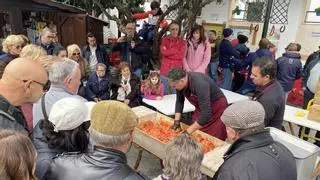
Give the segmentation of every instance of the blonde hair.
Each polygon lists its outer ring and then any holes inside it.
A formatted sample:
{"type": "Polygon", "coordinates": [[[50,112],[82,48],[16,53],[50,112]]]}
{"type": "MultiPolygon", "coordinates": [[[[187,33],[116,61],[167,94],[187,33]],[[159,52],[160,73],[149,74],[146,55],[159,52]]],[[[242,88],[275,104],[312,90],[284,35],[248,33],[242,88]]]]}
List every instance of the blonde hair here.
{"type": "Polygon", "coordinates": [[[32,59],[36,59],[42,56],[48,55],[47,54],[47,52],[40,46],[33,44],[29,44],[24,47],[23,48],[20,54],[20,57],[26,57],[32,59]]]}
{"type": "Polygon", "coordinates": [[[77,50],[80,52],[80,57],[82,57],[82,53],[80,47],[76,44],[72,44],[67,47],[68,58],[71,58],[74,51],[77,50]]]}
{"type": "Polygon", "coordinates": [[[3,50],[5,53],[9,53],[9,52],[11,48],[11,46],[16,45],[20,45],[21,47],[24,43],[24,41],[22,37],[18,35],[10,35],[3,41],[2,46],[3,46],[3,50]]]}
{"type": "Polygon", "coordinates": [[[0,151],[0,179],[23,180],[37,180],[36,175],[35,177],[34,170],[37,152],[30,139],[25,135],[15,131],[11,130],[0,130],[0,142],[1,146],[0,151]]]}

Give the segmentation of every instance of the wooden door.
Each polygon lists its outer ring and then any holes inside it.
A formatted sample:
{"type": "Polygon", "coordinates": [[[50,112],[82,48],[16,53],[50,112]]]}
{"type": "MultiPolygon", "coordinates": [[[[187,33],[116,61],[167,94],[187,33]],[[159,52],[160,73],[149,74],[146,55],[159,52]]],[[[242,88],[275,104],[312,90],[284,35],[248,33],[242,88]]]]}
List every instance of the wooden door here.
{"type": "Polygon", "coordinates": [[[86,39],[86,15],[84,14],[76,14],[58,13],[58,31],[59,39],[60,43],[66,47],[71,44],[76,44],[80,46],[80,48],[85,45],[86,39]]]}

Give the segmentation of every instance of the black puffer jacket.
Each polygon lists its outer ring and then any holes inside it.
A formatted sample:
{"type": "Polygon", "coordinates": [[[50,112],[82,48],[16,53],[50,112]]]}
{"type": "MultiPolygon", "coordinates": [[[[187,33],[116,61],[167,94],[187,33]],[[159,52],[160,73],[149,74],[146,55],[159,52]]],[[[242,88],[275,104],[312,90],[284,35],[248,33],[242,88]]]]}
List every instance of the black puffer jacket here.
{"type": "Polygon", "coordinates": [[[261,132],[242,137],[232,144],[228,151],[225,153],[224,162],[215,175],[213,179],[216,180],[297,180],[297,174],[296,163],[292,153],[282,144],[273,140],[268,129],[261,132]]]}
{"type": "Polygon", "coordinates": [[[77,180],[144,180],[148,179],[148,178],[134,171],[127,163],[126,155],[122,152],[117,150],[104,148],[96,146],[93,152],[89,154],[79,154],[71,153],[62,155],[55,159],[50,168],[47,174],[45,179],[50,180],[70,180],[72,179],[77,180]]]}

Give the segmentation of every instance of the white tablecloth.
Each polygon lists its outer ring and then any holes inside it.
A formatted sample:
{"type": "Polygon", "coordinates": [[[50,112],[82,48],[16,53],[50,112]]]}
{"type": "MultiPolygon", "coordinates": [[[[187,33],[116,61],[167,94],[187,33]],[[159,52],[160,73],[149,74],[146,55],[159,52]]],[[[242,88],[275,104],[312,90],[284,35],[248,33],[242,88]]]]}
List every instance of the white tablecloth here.
{"type": "Polygon", "coordinates": [[[250,98],[247,96],[243,95],[230,91],[223,89],[221,89],[224,94],[226,98],[228,103],[230,104],[238,101],[244,100],[248,100],[250,98]]]}
{"type": "MultiPolygon", "coordinates": [[[[143,102],[155,108],[162,113],[166,115],[174,115],[175,113],[175,109],[176,95],[174,94],[170,94],[172,95],[165,95],[162,100],[151,100],[143,98],[143,102]]],[[[227,90],[221,89],[224,94],[226,97],[229,104],[237,101],[249,99],[249,97],[247,96],[241,95],[227,90]]],[[[195,110],[195,107],[185,98],[183,113],[191,112],[195,110]]]]}
{"type": "Polygon", "coordinates": [[[285,110],[284,117],[284,121],[290,122],[295,124],[307,127],[315,130],[320,131],[320,122],[312,121],[307,119],[308,115],[308,111],[303,109],[297,108],[292,106],[286,105],[285,110]],[[304,112],[304,116],[302,117],[295,116],[296,112],[304,112]]]}

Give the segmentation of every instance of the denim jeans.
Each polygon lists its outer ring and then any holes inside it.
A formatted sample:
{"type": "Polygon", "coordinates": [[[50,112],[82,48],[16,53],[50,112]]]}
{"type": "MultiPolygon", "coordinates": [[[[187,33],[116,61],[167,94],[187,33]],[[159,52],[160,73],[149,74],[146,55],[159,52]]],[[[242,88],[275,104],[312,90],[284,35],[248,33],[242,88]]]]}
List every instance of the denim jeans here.
{"type": "Polygon", "coordinates": [[[218,76],[217,72],[219,63],[219,61],[215,61],[217,62],[210,62],[209,65],[209,69],[208,67],[209,71],[209,74],[212,79],[216,82],[217,85],[218,83],[218,76]]]}
{"type": "Polygon", "coordinates": [[[142,70],[143,69],[139,68],[137,69],[133,72],[133,73],[141,79],[142,71],[142,70]]]}
{"type": "Polygon", "coordinates": [[[222,88],[226,90],[231,90],[232,86],[232,71],[228,68],[222,68],[222,80],[220,86],[222,88]]]}
{"type": "Polygon", "coordinates": [[[243,84],[236,92],[240,94],[245,95],[251,92],[254,92],[256,90],[256,86],[250,81],[245,81],[243,84]]]}
{"type": "Polygon", "coordinates": [[[172,94],[176,94],[176,90],[170,87],[170,86],[166,78],[167,77],[165,77],[161,75],[160,74],[160,79],[164,87],[165,93],[164,92],[165,95],[172,94]]]}

